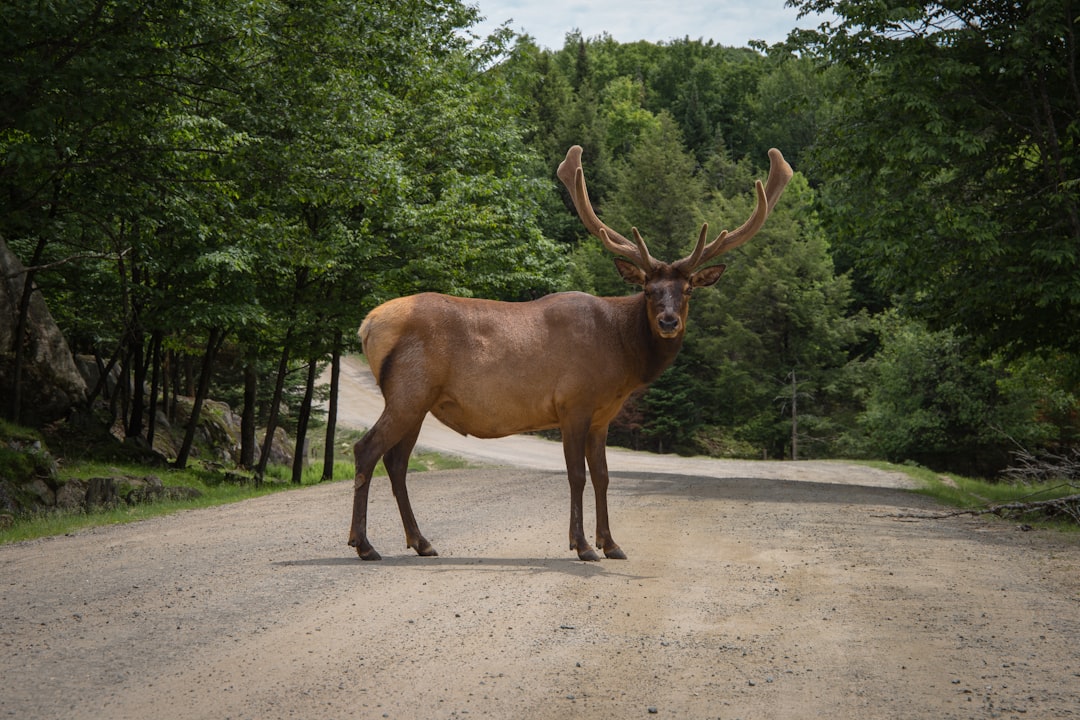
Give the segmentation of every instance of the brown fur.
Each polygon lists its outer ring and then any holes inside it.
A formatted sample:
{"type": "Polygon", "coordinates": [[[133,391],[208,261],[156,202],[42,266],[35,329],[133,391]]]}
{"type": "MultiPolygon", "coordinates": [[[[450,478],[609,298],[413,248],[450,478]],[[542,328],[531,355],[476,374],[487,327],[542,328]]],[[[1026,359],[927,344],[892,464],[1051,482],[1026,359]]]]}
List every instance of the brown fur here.
{"type": "MultiPolygon", "coordinates": [[[[383,457],[401,515],[408,545],[424,556],[437,554],[418,529],[404,483],[408,460],[427,412],[459,433],[489,438],[554,427],[561,430],[571,492],[570,546],[582,559],[597,560],[583,533],[582,498],[588,464],[596,498],[596,545],[610,558],[626,557],[609,533],[606,494],[608,479],[605,449],[608,426],[631,393],[653,381],[673,362],[682,346],[691,290],[716,283],[723,271],[723,265],[696,269],[726,236],[705,247],[705,228],[692,255],[671,265],[653,260],[635,229],[635,245],[615,234],[591,214],[580,169],[580,148],[572,149],[560,172],[588,226],[611,249],[632,259],[615,261],[621,276],[645,290],[636,296],[601,298],[582,293],[558,293],[530,302],[510,303],[425,293],[389,301],[373,310],[359,328],[364,351],[386,402],[382,415],[354,448],[356,467],[353,513],[349,542],[364,560],[380,558],[367,539],[367,497],[374,465],[383,457]],[[578,162],[576,171],[564,167],[574,159],[578,162]],[[575,177],[577,193],[567,178],[575,177]]],[[[759,204],[782,193],[770,171],[769,193],[758,183],[759,204]]],[[[753,232],[760,226],[769,208],[755,210],[753,232]]]]}

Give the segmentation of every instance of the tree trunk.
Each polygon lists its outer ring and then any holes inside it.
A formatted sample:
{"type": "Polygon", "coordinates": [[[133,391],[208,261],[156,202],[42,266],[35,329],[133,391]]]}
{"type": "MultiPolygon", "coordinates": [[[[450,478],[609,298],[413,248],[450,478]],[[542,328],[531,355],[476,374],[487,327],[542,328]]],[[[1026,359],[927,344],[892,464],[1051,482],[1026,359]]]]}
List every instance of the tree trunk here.
{"type": "Polygon", "coordinates": [[[151,337],[151,362],[152,366],[150,395],[149,400],[147,430],[146,438],[148,444],[152,449],[156,431],[156,418],[158,403],[159,386],[162,378],[161,366],[162,358],[161,348],[162,344],[162,334],[161,330],[155,330],[151,337]]]}
{"type": "Polygon", "coordinates": [[[258,376],[253,360],[249,360],[244,366],[244,399],[241,420],[241,440],[240,467],[251,468],[255,465],[256,431],[256,419],[258,376]]]}
{"type": "Polygon", "coordinates": [[[292,477],[292,482],[298,485],[302,483],[303,470],[306,459],[305,445],[312,407],[313,396],[318,364],[316,358],[310,358],[305,387],[305,394],[301,405],[296,432],[296,449],[293,460],[292,477]]]}
{"type": "Polygon", "coordinates": [[[278,411],[282,396],[285,379],[288,370],[289,348],[293,328],[289,328],[283,343],[281,356],[278,369],[273,396],[268,414],[266,433],[264,438],[261,455],[255,473],[255,486],[261,486],[272,446],[277,423],[278,411]]]}
{"type": "Polygon", "coordinates": [[[797,399],[798,393],[795,369],[791,372],[792,392],[791,400],[792,404],[792,416],[791,447],[792,451],[791,458],[793,461],[798,459],[798,422],[797,399]]]}
{"type": "Polygon", "coordinates": [[[336,422],[341,365],[341,331],[336,335],[332,353],[331,366],[331,374],[327,421],[324,445],[324,455],[322,475],[320,481],[325,482],[333,480],[334,474],[336,440],[336,422]]]}
{"type": "Polygon", "coordinates": [[[180,364],[180,359],[176,350],[170,349],[167,354],[166,363],[166,374],[169,379],[168,386],[168,390],[165,394],[165,400],[167,407],[166,411],[169,422],[175,425],[177,416],[177,410],[180,382],[179,372],[180,364]]]}
{"type": "Polygon", "coordinates": [[[130,394],[125,431],[125,438],[138,437],[142,435],[145,413],[145,391],[146,371],[144,360],[144,332],[137,326],[138,320],[136,319],[132,328],[128,335],[131,351],[128,357],[131,376],[130,394]]]}
{"type": "Polygon", "coordinates": [[[93,404],[99,394],[105,399],[111,401],[112,396],[108,393],[108,378],[119,359],[119,354],[122,348],[118,345],[114,351],[107,364],[102,362],[101,356],[96,345],[95,348],[95,362],[98,372],[98,379],[93,388],[90,389],[87,395],[87,405],[89,406],[93,404]]]}
{"type": "Polygon", "coordinates": [[[125,407],[125,438],[142,437],[145,413],[145,391],[146,369],[144,361],[145,351],[145,334],[141,320],[141,304],[137,299],[137,289],[141,284],[141,267],[137,253],[132,252],[129,265],[130,283],[126,282],[125,265],[122,260],[118,264],[121,277],[121,288],[125,296],[124,305],[127,309],[127,330],[123,336],[128,346],[126,381],[130,379],[128,402],[125,407]]]}
{"type": "Polygon", "coordinates": [[[194,366],[193,357],[187,353],[183,353],[182,358],[183,372],[185,383],[185,389],[184,396],[192,397],[196,394],[194,366]]]}
{"type": "Polygon", "coordinates": [[[210,333],[194,400],[184,439],[174,464],[177,469],[184,469],[190,453],[203,402],[208,394],[214,361],[217,353],[223,343],[226,332],[219,328],[213,328],[210,333]]]}

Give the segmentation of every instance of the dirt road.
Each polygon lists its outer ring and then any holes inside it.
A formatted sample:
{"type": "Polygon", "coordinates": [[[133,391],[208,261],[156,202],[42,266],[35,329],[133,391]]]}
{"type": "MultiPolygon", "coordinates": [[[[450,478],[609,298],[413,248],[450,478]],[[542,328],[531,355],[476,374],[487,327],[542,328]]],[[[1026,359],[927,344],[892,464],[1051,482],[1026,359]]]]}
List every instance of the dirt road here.
{"type": "Polygon", "coordinates": [[[987,519],[910,520],[896,514],[934,509],[929,501],[905,491],[898,476],[832,463],[643,462],[618,454],[612,486],[613,532],[631,559],[582,564],[567,550],[568,494],[564,474],[553,468],[490,467],[414,475],[409,486],[421,526],[442,556],[421,559],[406,550],[388,483],[376,481],[371,498],[371,538],[385,560],[362,564],[345,544],[351,484],[336,483],[208,510],[0,548],[0,716],[23,718],[647,718],[1076,718],[1080,716],[1080,549],[1077,539],[987,519]]]}

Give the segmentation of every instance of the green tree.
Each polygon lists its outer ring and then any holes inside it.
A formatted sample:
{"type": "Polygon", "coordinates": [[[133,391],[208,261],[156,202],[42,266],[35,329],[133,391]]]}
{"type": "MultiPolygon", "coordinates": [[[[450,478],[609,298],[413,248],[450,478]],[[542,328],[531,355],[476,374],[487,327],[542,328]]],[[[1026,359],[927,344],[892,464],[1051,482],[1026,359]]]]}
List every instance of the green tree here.
{"type": "Polygon", "coordinates": [[[846,69],[837,65],[822,67],[812,59],[792,54],[783,47],[771,49],[761,77],[741,108],[744,126],[752,130],[746,151],[750,158],[765,157],[770,146],[780,148],[793,167],[803,168],[803,154],[818,138],[820,125],[827,121],[832,110],[830,99],[846,78],[846,69]]]}
{"type": "Polygon", "coordinates": [[[670,262],[689,254],[700,230],[698,204],[705,194],[705,188],[695,171],[695,158],[684,150],[678,126],[673,117],[666,112],[660,114],[655,121],[644,127],[632,150],[618,166],[618,184],[604,208],[604,220],[611,226],[625,232],[631,227],[637,227],[648,244],[651,254],[670,262]]]}
{"type": "Polygon", "coordinates": [[[1012,375],[1000,361],[981,361],[971,356],[968,339],[947,330],[931,331],[917,321],[905,320],[893,311],[877,317],[876,328],[881,337],[881,350],[867,363],[870,370],[870,388],[862,423],[863,439],[870,456],[882,456],[894,462],[913,461],[936,469],[993,477],[1008,464],[1010,450],[1042,443],[1049,428],[1038,420],[1034,398],[1024,383],[1009,381],[1012,375]]]}
{"type": "Polygon", "coordinates": [[[830,0],[798,0],[793,4],[803,10],[835,13],[838,20],[823,31],[800,33],[801,45],[829,63],[840,63],[850,72],[833,113],[813,149],[814,173],[823,183],[823,207],[843,262],[851,262],[880,289],[938,329],[961,326],[986,349],[1007,348],[1014,352],[1054,349],[1076,354],[1080,348],[1074,320],[1080,313],[1080,197],[1077,191],[1080,94],[1076,37],[1080,16],[1068,2],[1015,3],[992,0],[977,3],[841,2],[830,0]]]}
{"type": "MultiPolygon", "coordinates": [[[[7,3],[0,11],[3,29],[0,50],[0,228],[32,266],[43,264],[58,269],[40,284],[55,295],[67,294],[83,303],[69,312],[56,307],[58,315],[73,320],[93,345],[115,345],[125,377],[136,382],[142,378],[142,343],[162,320],[160,283],[171,266],[154,248],[205,231],[200,211],[219,202],[222,189],[205,174],[214,157],[237,139],[231,130],[199,117],[190,107],[217,91],[216,74],[229,72],[227,43],[244,25],[246,18],[220,6],[189,8],[185,2],[146,4],[116,0],[92,2],[47,6],[26,2],[7,3]]],[[[143,410],[138,402],[124,408],[128,428],[141,425],[143,410]]],[[[17,381],[10,395],[16,416],[19,392],[17,381]]]]}
{"type": "Polygon", "coordinates": [[[644,134],[661,130],[660,124],[654,115],[643,107],[644,99],[644,87],[641,82],[624,76],[615,79],[604,87],[602,94],[600,121],[606,133],[605,144],[615,159],[623,158],[632,151],[644,134]]]}
{"type": "MultiPolygon", "coordinates": [[[[724,434],[746,440],[775,457],[791,453],[791,372],[796,372],[798,391],[806,396],[798,399],[801,456],[830,453],[838,420],[848,414],[849,399],[843,388],[843,375],[861,323],[860,315],[848,315],[851,298],[849,278],[835,274],[825,235],[812,210],[816,199],[805,178],[797,172],[766,224],[753,240],[723,258],[730,267],[713,292],[696,294],[685,355],[701,368],[704,390],[701,397],[708,409],[702,423],[715,426],[724,434]]],[[[713,172],[728,179],[731,195],[718,193],[706,207],[709,216],[734,226],[750,215],[752,199],[745,194],[753,175],[750,166],[744,161],[713,172]]]]}

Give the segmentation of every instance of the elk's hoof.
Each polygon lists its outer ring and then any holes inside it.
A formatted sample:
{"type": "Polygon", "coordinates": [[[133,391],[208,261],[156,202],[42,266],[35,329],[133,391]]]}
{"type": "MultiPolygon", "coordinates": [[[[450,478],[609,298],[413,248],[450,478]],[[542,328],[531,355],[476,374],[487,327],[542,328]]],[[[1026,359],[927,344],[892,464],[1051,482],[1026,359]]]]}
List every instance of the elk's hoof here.
{"type": "Polygon", "coordinates": [[[418,555],[422,557],[434,557],[438,556],[438,552],[428,543],[426,541],[415,548],[418,555]]]}
{"type": "Polygon", "coordinates": [[[614,548],[604,550],[606,558],[611,559],[625,560],[628,556],[617,546],[612,547],[614,548]]]}
{"type": "Polygon", "coordinates": [[[378,561],[382,559],[380,554],[372,547],[364,548],[357,547],[357,553],[361,560],[366,561],[378,561]]]}
{"type": "Polygon", "coordinates": [[[595,551],[590,548],[586,548],[586,549],[578,551],[578,556],[580,560],[585,561],[599,561],[600,559],[599,555],[595,551]]]}

